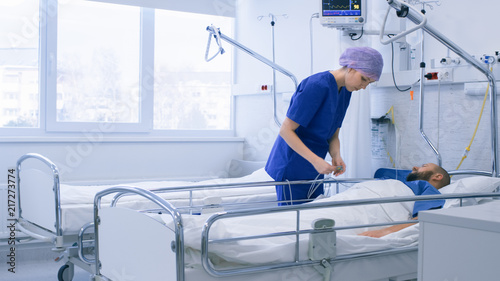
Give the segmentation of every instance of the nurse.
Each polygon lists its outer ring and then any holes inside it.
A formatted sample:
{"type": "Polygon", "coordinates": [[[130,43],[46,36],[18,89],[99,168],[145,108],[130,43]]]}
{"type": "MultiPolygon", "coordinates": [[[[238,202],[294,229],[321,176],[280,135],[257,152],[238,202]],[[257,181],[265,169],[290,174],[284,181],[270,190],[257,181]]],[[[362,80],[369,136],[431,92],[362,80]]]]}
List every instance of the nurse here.
{"type": "MultiPolygon", "coordinates": [[[[383,66],[383,60],[381,54],[374,49],[367,47],[353,47],[345,50],[338,62],[343,67],[336,70],[317,73],[303,80],[298,87],[291,99],[290,105],[266,164],[265,170],[275,181],[309,180],[317,178],[323,178],[325,174],[332,173],[336,176],[343,174],[346,170],[346,166],[340,154],[339,131],[351,99],[351,92],[366,88],[372,82],[379,80],[383,66]],[[325,161],[327,153],[331,154],[332,164],[325,161]]],[[[323,193],[323,185],[314,186],[308,185],[280,185],[276,186],[277,197],[281,204],[297,204],[309,201],[323,193]]]]}

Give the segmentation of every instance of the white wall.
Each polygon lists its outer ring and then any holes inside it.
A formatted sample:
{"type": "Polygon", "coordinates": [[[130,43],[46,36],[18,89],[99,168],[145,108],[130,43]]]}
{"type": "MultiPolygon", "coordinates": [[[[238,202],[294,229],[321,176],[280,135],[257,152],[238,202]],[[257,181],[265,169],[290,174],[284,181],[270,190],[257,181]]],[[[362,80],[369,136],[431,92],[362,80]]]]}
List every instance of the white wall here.
{"type": "MultiPolygon", "coordinates": [[[[236,39],[243,44],[267,58],[272,60],[272,31],[269,14],[277,15],[277,20],[274,28],[275,40],[275,49],[276,63],[293,73],[297,78],[299,82],[310,74],[310,57],[309,22],[312,15],[318,12],[319,2],[315,1],[294,0],[285,2],[277,0],[265,1],[261,0],[239,0],[237,8],[236,39]],[[256,18],[264,16],[260,21],[256,18]],[[281,15],[286,14],[286,18],[281,15]]],[[[336,44],[339,32],[320,27],[317,19],[313,19],[313,33],[315,38],[315,72],[330,69],[337,66],[337,59],[339,52],[336,44]]],[[[253,83],[257,85],[263,82],[272,82],[272,69],[244,53],[237,51],[236,61],[237,69],[236,84],[246,84],[253,83]]],[[[277,76],[277,90],[281,92],[293,90],[293,83],[285,76],[280,73],[277,76]]]]}
{"type": "MultiPolygon", "coordinates": [[[[296,75],[299,81],[310,74],[310,59],[309,20],[312,14],[319,12],[319,1],[294,0],[285,2],[276,0],[239,0],[237,12],[237,40],[268,58],[272,57],[271,28],[267,17],[258,22],[257,17],[271,13],[277,15],[288,14],[287,20],[279,16],[275,29],[276,62],[296,75]]],[[[465,95],[463,89],[463,81],[481,79],[478,71],[467,67],[463,67],[455,71],[457,77],[454,83],[431,84],[425,88],[424,131],[441,152],[444,167],[449,170],[455,169],[460,161],[463,152],[470,140],[476,124],[483,97],[465,95]]],[[[500,39],[495,34],[492,17],[479,10],[485,7],[475,7],[465,0],[441,0],[441,5],[427,10],[428,22],[465,50],[474,55],[491,54],[500,49],[500,39]]],[[[392,105],[395,109],[395,121],[398,128],[398,144],[397,155],[393,155],[399,167],[408,168],[414,165],[438,161],[433,153],[420,135],[418,124],[418,108],[419,88],[415,86],[415,99],[410,101],[409,93],[400,93],[392,87],[383,87],[379,84],[370,87],[372,117],[379,117],[387,112],[392,105]]],[[[237,135],[247,138],[243,158],[251,160],[265,160],[274,140],[269,134],[278,131],[272,120],[272,105],[270,95],[245,95],[236,97],[236,121],[237,135]],[[258,145],[250,143],[252,138],[258,145]]],[[[371,45],[383,54],[385,63],[384,70],[386,79],[390,72],[391,46],[378,43],[378,36],[365,35],[361,40],[355,42],[333,30],[320,26],[317,19],[313,19],[314,65],[314,72],[331,69],[338,67],[337,59],[341,49],[351,45],[371,45]]],[[[461,169],[478,169],[491,171],[489,105],[488,101],[476,138],[468,158],[462,164],[461,169]]],[[[272,77],[270,68],[255,60],[246,54],[238,53],[236,57],[236,83],[247,88],[247,93],[255,93],[254,89],[260,84],[270,83],[272,77]]],[[[425,36],[425,60],[427,64],[427,71],[431,71],[431,58],[439,59],[447,55],[447,48],[429,36],[425,36]]],[[[386,1],[370,0],[369,5],[370,12],[368,23],[365,27],[372,30],[379,28],[387,7],[386,1]]],[[[279,92],[292,90],[290,80],[278,73],[277,88],[279,92]]],[[[396,19],[393,10],[386,29],[395,30],[406,24],[405,20],[396,19]]],[[[493,11],[500,9],[500,2],[490,1],[487,9],[493,11]]],[[[281,103],[280,108],[282,115],[287,103],[281,103]]],[[[396,70],[399,70],[399,57],[396,55],[396,70]]],[[[419,69],[414,69],[415,76],[418,80],[419,69]]]]}
{"type": "Polygon", "coordinates": [[[230,159],[240,158],[242,147],[242,140],[238,138],[213,140],[173,139],[152,139],[140,141],[136,139],[104,139],[102,137],[86,138],[34,140],[28,140],[11,142],[4,140],[0,143],[0,164],[5,172],[8,168],[15,167],[17,159],[25,153],[38,153],[48,158],[56,164],[60,171],[62,182],[83,181],[96,181],[109,180],[119,182],[140,179],[178,179],[227,176],[230,159]]]}

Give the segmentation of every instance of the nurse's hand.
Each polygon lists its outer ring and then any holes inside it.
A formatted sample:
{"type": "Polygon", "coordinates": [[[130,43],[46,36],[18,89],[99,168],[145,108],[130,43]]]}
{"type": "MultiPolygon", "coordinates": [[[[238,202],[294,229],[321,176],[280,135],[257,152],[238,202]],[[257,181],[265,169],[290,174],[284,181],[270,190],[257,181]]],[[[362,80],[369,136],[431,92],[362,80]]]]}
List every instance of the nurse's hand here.
{"type": "Polygon", "coordinates": [[[332,159],[332,165],[334,168],[334,172],[333,170],[334,176],[338,176],[342,174],[346,171],[346,165],[342,159],[340,157],[336,159],[332,159]]]}
{"type": "Polygon", "coordinates": [[[318,157],[318,160],[313,163],[312,163],[317,172],[321,174],[329,174],[335,171],[335,167],[331,165],[326,161],[325,160],[318,157]]]}

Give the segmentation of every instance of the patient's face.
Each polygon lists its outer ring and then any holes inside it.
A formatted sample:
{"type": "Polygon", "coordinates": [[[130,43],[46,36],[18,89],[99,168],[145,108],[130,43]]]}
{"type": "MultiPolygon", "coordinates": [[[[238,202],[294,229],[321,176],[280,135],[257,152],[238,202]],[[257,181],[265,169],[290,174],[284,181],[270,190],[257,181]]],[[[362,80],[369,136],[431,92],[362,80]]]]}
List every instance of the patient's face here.
{"type": "Polygon", "coordinates": [[[413,170],[407,177],[406,181],[414,181],[419,180],[430,181],[431,178],[434,173],[433,171],[417,171],[413,170]]]}
{"type": "Polygon", "coordinates": [[[434,175],[435,171],[437,165],[432,163],[426,163],[428,164],[424,164],[421,166],[415,166],[412,168],[412,172],[407,176],[407,181],[411,181],[420,180],[430,181],[431,177],[434,175]]]}

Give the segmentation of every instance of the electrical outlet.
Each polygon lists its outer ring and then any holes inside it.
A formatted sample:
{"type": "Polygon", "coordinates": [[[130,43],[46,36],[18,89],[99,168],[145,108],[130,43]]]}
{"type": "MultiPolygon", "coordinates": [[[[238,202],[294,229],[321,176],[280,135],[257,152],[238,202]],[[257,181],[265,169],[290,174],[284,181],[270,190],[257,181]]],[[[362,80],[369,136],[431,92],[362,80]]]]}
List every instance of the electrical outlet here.
{"type": "Polygon", "coordinates": [[[258,88],[258,92],[263,93],[270,93],[272,90],[272,85],[268,84],[260,84],[258,88]]]}
{"type": "Polygon", "coordinates": [[[428,80],[438,80],[438,72],[430,72],[426,74],[425,77],[428,80]]]}
{"type": "Polygon", "coordinates": [[[452,81],[453,79],[452,72],[453,74],[452,69],[451,69],[443,68],[445,69],[441,69],[438,73],[438,80],[441,81],[452,81]]]}

